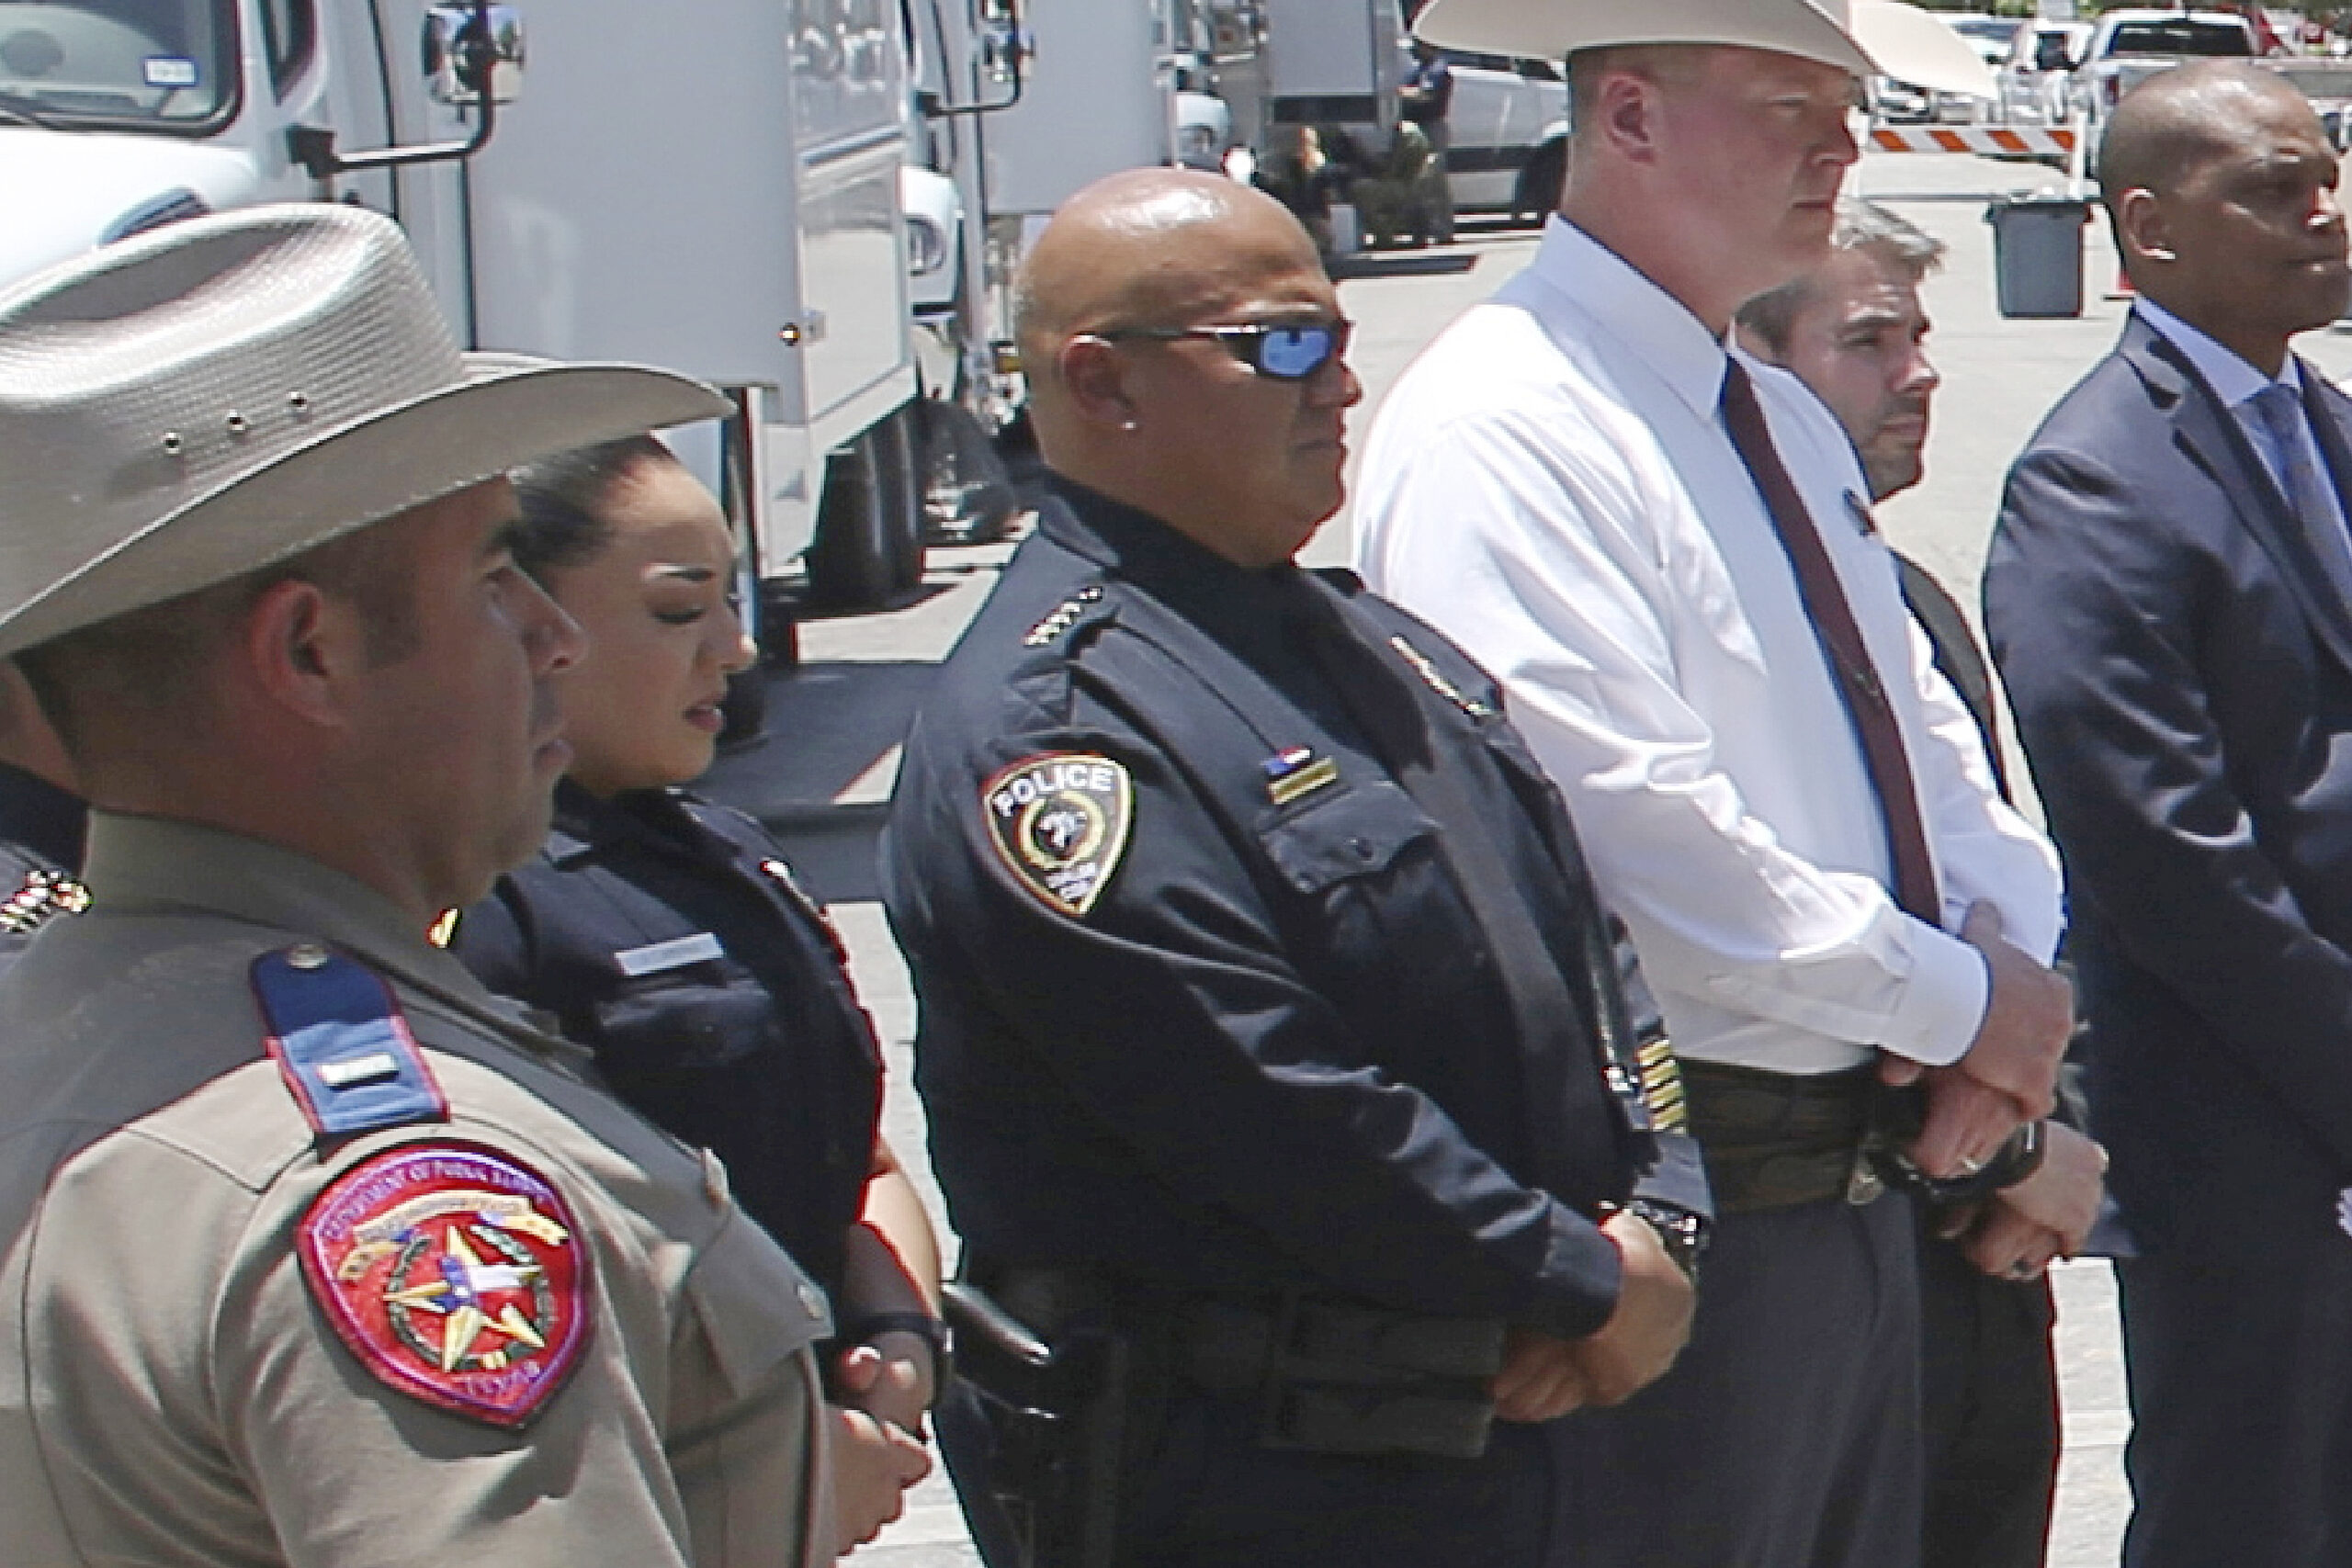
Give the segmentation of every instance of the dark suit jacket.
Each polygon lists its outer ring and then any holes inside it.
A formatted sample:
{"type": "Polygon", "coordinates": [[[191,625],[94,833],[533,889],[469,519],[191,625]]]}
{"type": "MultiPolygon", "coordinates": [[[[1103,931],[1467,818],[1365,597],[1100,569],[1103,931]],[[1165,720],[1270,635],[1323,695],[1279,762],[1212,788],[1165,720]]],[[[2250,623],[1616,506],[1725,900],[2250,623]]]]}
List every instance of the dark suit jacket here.
{"type": "MultiPolygon", "coordinates": [[[[1985,579],[1987,627],[2069,880],[2072,952],[2090,1030],[2088,1080],[2093,1127],[2115,1156],[2111,1185],[2143,1250],[2181,1243],[2210,1249],[2236,1227],[2285,1235],[2333,1223],[2336,1191],[2352,1182],[2352,547],[2336,529],[2296,521],[2242,430],[2177,349],[2135,316],[2117,349],[2056,407],[2011,472],[1985,579]]],[[[2312,422],[2340,492],[2352,475],[2352,402],[2305,366],[2312,422]]]]}

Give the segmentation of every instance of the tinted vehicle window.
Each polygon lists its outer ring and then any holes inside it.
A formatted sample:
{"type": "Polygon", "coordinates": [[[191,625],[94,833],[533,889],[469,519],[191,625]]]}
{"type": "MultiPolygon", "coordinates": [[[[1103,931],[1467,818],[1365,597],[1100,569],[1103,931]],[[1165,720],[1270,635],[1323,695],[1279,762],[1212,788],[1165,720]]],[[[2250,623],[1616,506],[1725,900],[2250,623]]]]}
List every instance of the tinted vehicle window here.
{"type": "Polygon", "coordinates": [[[229,0],[0,0],[0,102],[11,100],[51,118],[187,125],[209,119],[225,105],[233,88],[234,26],[229,0]]]}
{"type": "Polygon", "coordinates": [[[2118,26],[2112,37],[2109,51],[2115,54],[2171,54],[2210,56],[2245,56],[2251,52],[2249,35],[2244,28],[2228,25],[2183,20],[2134,22],[2118,26]]]}

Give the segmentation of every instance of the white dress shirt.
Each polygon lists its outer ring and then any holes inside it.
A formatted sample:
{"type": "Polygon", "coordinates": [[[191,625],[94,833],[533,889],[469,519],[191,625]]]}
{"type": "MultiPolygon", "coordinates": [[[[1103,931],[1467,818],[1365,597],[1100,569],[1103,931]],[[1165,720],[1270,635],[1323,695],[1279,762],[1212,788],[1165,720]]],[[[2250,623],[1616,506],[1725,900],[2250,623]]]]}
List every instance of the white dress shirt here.
{"type": "MultiPolygon", "coordinates": [[[[1990,987],[1981,955],[1953,936],[1902,914],[1886,889],[1892,857],[1862,750],[1804,608],[1792,568],[1717,413],[1725,351],[1693,314],[1616,256],[1555,216],[1530,268],[1447,329],[1407,372],[1374,420],[1355,507],[1358,567],[1372,587],[1434,622],[1506,683],[1513,717],[1566,795],[1605,895],[1626,919],[1680,1055],[1794,1074],[1846,1069],[1881,1047],[1933,1066],[1957,1059],[1981,1025],[1990,987]]],[[[1928,644],[1904,607],[1889,553],[1869,524],[1865,484],[1848,437],[1826,408],[1793,377],[1745,358],[1779,450],[1824,540],[1899,716],[1951,931],[1974,899],[1997,905],[2010,940],[2042,962],[2052,957],[2062,921],[2057,859],[2045,840],[1998,799],[1973,719],[1932,664],[1928,644]]]]}
{"type": "MultiPolygon", "coordinates": [[[[2274,384],[2286,386],[2296,393],[2295,408],[2302,410],[2302,377],[2299,362],[2290,353],[2276,378],[2269,377],[2206,333],[2143,297],[2132,307],[2153,328],[2179,348],[2247,435],[2283,495],[2294,495],[2288,479],[2291,457],[2279,450],[2270,427],[2255,403],[2257,397],[2274,384]]],[[[2332,473],[2311,429],[2307,414],[2299,412],[2293,423],[2302,452],[2299,455],[2312,474],[2325,476],[2332,473]]],[[[2341,499],[2331,483],[2318,486],[2318,500],[2333,511],[2329,518],[2305,520],[2314,526],[2328,522],[2340,531],[2346,527],[2341,499]]]]}

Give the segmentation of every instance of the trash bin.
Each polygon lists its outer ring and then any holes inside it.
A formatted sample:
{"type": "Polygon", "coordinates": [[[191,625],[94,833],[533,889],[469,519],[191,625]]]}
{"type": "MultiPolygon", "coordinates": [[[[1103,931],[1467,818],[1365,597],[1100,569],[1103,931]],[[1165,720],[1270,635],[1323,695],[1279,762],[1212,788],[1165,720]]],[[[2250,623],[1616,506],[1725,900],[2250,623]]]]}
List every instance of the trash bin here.
{"type": "Polygon", "coordinates": [[[2052,192],[2006,196],[1993,200],[1984,215],[1994,230],[1997,308],[2005,318],[2076,318],[2082,313],[2084,284],[2083,230],[2088,219],[2090,203],[2086,198],[2052,192]]]}

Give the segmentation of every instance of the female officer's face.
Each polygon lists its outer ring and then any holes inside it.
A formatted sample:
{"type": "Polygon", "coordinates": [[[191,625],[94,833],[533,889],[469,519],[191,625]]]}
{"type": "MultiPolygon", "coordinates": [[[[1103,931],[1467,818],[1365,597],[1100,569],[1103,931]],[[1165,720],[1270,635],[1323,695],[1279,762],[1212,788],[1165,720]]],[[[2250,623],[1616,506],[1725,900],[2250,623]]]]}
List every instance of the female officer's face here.
{"type": "Polygon", "coordinates": [[[602,552],[583,564],[550,574],[549,592],[588,635],[588,653],[559,684],[568,739],[575,752],[569,777],[597,796],[684,783],[707,771],[713,759],[728,675],[750,666],[755,655],[729,598],[734,560],[730,536],[716,501],[684,468],[669,461],[640,461],[613,482],[597,511],[612,536],[602,552]]]}

